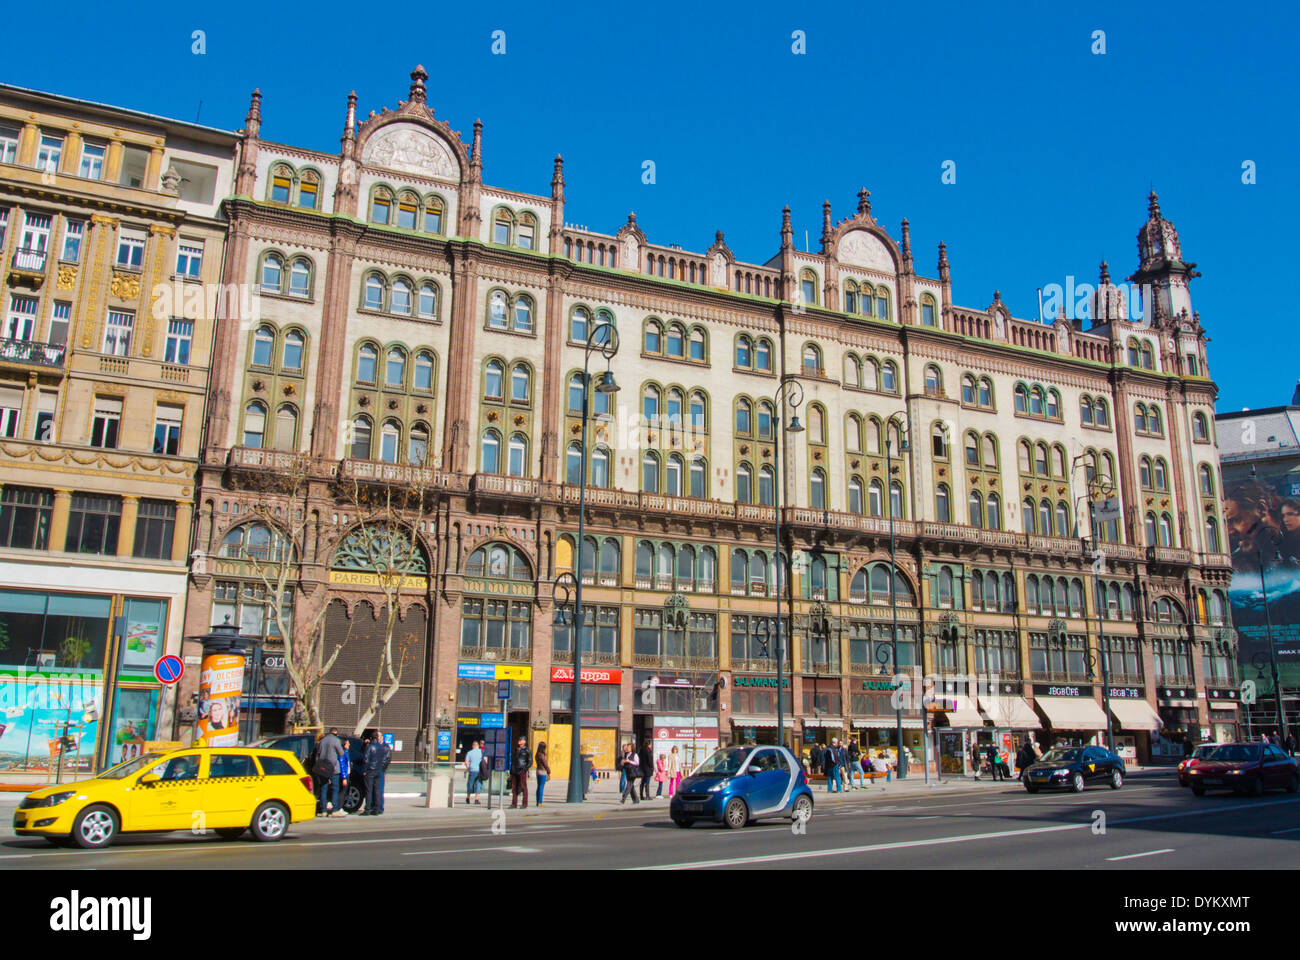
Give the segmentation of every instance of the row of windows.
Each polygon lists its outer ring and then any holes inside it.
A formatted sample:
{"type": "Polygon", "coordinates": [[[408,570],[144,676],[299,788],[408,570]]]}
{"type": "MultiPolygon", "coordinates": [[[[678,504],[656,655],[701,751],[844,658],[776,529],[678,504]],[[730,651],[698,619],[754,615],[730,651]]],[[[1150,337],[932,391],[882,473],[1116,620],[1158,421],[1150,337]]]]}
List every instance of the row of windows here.
{"type": "Polygon", "coordinates": [[[973,374],[966,374],[962,377],[961,390],[961,402],[965,405],[990,410],[994,408],[994,394],[991,380],[987,377],[976,378],[973,374]]]}
{"type": "MultiPolygon", "coordinates": [[[[81,153],[74,174],[85,179],[102,180],[106,177],[109,142],[82,136],[81,141],[81,153]]],[[[41,127],[33,168],[50,173],[59,173],[67,135],[62,131],[41,127]]],[[[126,143],[122,147],[122,158],[117,182],[124,186],[142,187],[151,152],[148,147],[126,143]]],[[[20,132],[18,127],[5,124],[0,126],[0,163],[16,164],[18,145],[20,132]]]]}
{"type": "Polygon", "coordinates": [[[1023,475],[1064,480],[1069,476],[1066,463],[1066,450],[1061,444],[1054,444],[1050,447],[1044,442],[1033,443],[1026,439],[1021,439],[1017,444],[1019,472],[1023,475]]]}
{"type": "Polygon", "coordinates": [[[1155,370],[1153,350],[1150,341],[1130,337],[1127,342],[1127,358],[1129,366],[1150,370],[1155,370]]]}
{"type": "Polygon", "coordinates": [[[1134,406],[1134,429],[1137,434],[1160,437],[1164,434],[1160,409],[1155,403],[1149,405],[1140,402],[1134,406]]]}
{"type": "MultiPolygon", "coordinates": [[[[422,393],[433,392],[437,363],[436,354],[426,349],[417,349],[412,363],[411,355],[405,347],[396,345],[389,346],[386,350],[374,341],[363,341],[358,345],[357,356],[356,383],[360,385],[373,387],[381,384],[377,367],[383,350],[384,366],[382,384],[385,389],[410,390],[422,393]]],[[[498,365],[498,375],[496,385],[500,387],[500,363],[494,360],[498,365]]]]}
{"type": "Polygon", "coordinates": [[[370,221],[377,224],[394,226],[409,230],[416,230],[435,235],[443,235],[446,204],[442,197],[436,194],[430,194],[423,197],[410,190],[395,191],[390,187],[380,184],[371,188],[370,211],[370,221]]]}
{"type": "MultiPolygon", "coordinates": [[[[887,285],[883,284],[876,287],[865,281],[859,283],[851,279],[844,282],[844,313],[888,320],[891,316],[890,303],[890,292],[887,285]]],[[[805,302],[816,303],[816,298],[810,299],[805,295],[805,302]]],[[[932,300],[929,305],[933,308],[932,300]]]]}
{"type": "Polygon", "coordinates": [[[379,271],[369,271],[363,280],[361,305],[364,309],[406,316],[416,316],[422,319],[438,319],[441,288],[431,279],[416,281],[402,274],[391,278],[379,271]]]}
{"type": "MultiPolygon", "coordinates": [[[[50,535],[54,517],[54,490],[7,485],[0,492],[0,547],[39,550],[51,550],[50,535]]],[[[56,548],[73,553],[113,556],[119,554],[119,535],[123,502],[121,497],[73,492],[70,497],[67,532],[63,544],[56,548]]],[[[137,504],[137,518],[130,555],[138,558],[171,560],[177,507],[174,501],[142,499],[137,504]]]]}
{"type": "Polygon", "coordinates": [[[1161,457],[1152,458],[1144,455],[1139,459],[1139,467],[1140,485],[1143,490],[1150,490],[1158,492],[1168,492],[1168,468],[1165,460],[1161,457]]]}
{"type": "Polygon", "coordinates": [[[892,394],[899,394],[897,365],[891,360],[881,361],[871,355],[860,357],[855,353],[849,351],[844,358],[844,382],[846,386],[892,394]]]}
{"type": "Polygon", "coordinates": [[[267,194],[267,200],[273,203],[298,207],[309,210],[319,210],[321,206],[321,193],[322,177],[318,170],[308,167],[296,169],[289,164],[281,162],[273,165],[270,170],[267,194]]]}
{"type": "Polygon", "coordinates": [[[656,318],[648,318],[645,322],[643,330],[643,352],[648,355],[679,359],[688,359],[694,362],[703,363],[707,362],[707,338],[704,328],[700,326],[693,326],[688,330],[684,324],[677,322],[665,324],[656,318]]]}
{"type": "Polygon", "coordinates": [[[1037,384],[1030,386],[1018,382],[1014,390],[1015,413],[1032,417],[1059,421],[1063,419],[1060,393],[1054,388],[1045,389],[1037,384]]]}
{"type": "Polygon", "coordinates": [[[1106,399],[1101,397],[1091,397],[1085,394],[1080,397],[1080,414],[1081,424],[1085,426],[1109,427],[1110,421],[1108,403],[1106,399]]]}

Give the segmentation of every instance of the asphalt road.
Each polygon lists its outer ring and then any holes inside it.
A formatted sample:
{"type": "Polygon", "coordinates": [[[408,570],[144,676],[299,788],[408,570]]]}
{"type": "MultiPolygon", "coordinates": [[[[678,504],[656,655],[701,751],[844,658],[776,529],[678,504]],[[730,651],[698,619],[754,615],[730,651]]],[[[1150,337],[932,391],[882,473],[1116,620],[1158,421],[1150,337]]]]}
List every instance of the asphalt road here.
{"type": "Polygon", "coordinates": [[[1025,868],[1075,870],[1300,868],[1300,796],[1273,792],[1257,799],[1218,794],[1196,799],[1169,777],[1130,780],[1121,791],[1092,787],[1083,794],[1045,793],[1029,796],[1018,784],[974,794],[905,799],[869,795],[819,809],[800,835],[788,821],[767,822],[736,831],[703,824],[681,830],[667,818],[667,804],[550,818],[539,810],[513,820],[507,810],[502,832],[493,833],[491,815],[435,821],[369,819],[318,821],[296,825],[286,840],[271,844],[175,834],[124,838],[117,846],[101,852],[56,849],[42,841],[10,837],[0,842],[0,870],[264,868],[314,870],[336,868],[391,869],[556,869],[579,868],[664,869],[873,869],[1025,868]]]}

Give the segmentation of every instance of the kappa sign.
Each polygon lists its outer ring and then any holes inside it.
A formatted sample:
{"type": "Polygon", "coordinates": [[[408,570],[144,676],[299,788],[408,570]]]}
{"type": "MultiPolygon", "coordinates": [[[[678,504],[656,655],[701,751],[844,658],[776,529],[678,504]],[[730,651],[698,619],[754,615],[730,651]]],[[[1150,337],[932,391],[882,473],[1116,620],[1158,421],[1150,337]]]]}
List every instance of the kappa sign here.
{"type": "MultiPolygon", "coordinates": [[[[616,669],[582,668],[581,679],[583,683],[617,684],[621,682],[621,670],[616,669]]],[[[573,683],[573,669],[569,667],[558,666],[552,668],[550,680],[554,682],[573,683]]]]}

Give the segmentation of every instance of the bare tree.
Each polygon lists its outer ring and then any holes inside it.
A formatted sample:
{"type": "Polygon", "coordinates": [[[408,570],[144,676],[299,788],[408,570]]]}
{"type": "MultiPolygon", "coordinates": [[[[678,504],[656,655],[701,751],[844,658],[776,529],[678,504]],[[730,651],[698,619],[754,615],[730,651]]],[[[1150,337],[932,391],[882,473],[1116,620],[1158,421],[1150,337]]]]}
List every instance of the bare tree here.
{"type": "Polygon", "coordinates": [[[381,641],[368,705],[361,711],[353,731],[353,736],[360,736],[379,711],[399,692],[406,667],[415,660],[423,638],[402,629],[401,608],[403,598],[426,592],[417,586],[416,576],[428,576],[427,560],[420,544],[420,533],[427,516],[427,470],[413,467],[403,478],[413,481],[404,484],[364,485],[354,477],[345,489],[345,499],[356,512],[356,522],[344,539],[341,549],[349,564],[374,574],[374,583],[383,595],[385,607],[381,641]]]}
{"type": "Polygon", "coordinates": [[[312,463],[306,455],[278,454],[274,469],[267,471],[259,487],[264,495],[248,511],[271,530],[270,541],[264,545],[245,544],[245,556],[265,590],[270,601],[270,617],[283,641],[285,662],[291,685],[291,695],[301,703],[308,726],[320,726],[319,690],[325,676],[333,666],[349,636],[336,641],[329,651],[325,635],[326,603],[309,612],[305,603],[295,602],[292,592],[300,580],[303,558],[307,555],[316,529],[309,503],[312,463]],[[287,605],[284,600],[286,592],[292,596],[287,605]]]}

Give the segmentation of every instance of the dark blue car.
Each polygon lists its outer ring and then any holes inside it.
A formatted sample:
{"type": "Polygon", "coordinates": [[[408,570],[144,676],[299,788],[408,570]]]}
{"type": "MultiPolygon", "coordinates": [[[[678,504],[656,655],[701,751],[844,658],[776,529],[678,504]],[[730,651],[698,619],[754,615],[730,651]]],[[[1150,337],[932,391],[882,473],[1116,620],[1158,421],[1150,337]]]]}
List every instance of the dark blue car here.
{"type": "Polygon", "coordinates": [[[813,796],[802,767],[787,748],[776,746],[724,747],[716,751],[681,784],[670,805],[670,816],[679,827],[688,827],[697,820],[719,822],[730,828],[739,828],[754,820],[769,818],[787,818],[804,821],[810,820],[813,810],[813,796]]]}

